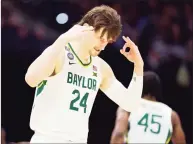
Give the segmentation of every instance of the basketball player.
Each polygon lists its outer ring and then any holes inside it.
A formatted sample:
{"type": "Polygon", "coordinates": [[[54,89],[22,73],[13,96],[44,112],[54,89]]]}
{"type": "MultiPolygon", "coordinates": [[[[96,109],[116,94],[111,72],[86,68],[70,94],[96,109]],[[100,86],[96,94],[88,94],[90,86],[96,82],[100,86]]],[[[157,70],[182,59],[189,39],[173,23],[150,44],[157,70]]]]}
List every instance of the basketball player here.
{"type": "MultiPolygon", "coordinates": [[[[103,50],[107,44],[116,40],[120,33],[121,29],[121,24],[120,17],[115,10],[107,6],[102,5],[92,9],[78,22],[79,23],[63,34],[36,59],[29,67],[25,76],[25,79],[29,86],[33,87],[37,87],[32,110],[30,124],[31,129],[36,133],[32,136],[31,143],[84,143],[87,141],[89,116],[99,87],[108,97],[122,108],[129,112],[135,110],[139,104],[141,97],[143,85],[143,61],[137,46],[127,37],[123,36],[125,44],[120,52],[130,61],[134,63],[134,67],[133,78],[128,88],[125,88],[115,77],[111,68],[105,61],[98,57],[99,53],[103,50]],[[130,52],[126,52],[126,48],[130,48],[130,52]]],[[[112,55],[112,59],[115,59],[112,55]]]]}
{"type": "Polygon", "coordinates": [[[112,144],[117,143],[149,143],[147,144],[154,143],[169,143],[172,137],[173,144],[185,144],[185,137],[178,114],[174,111],[168,106],[158,101],[161,100],[161,86],[159,78],[155,73],[151,72],[145,72],[144,75],[143,93],[142,95],[143,99],[141,99],[141,103],[137,110],[134,112],[129,113],[122,109],[118,107],[117,113],[117,117],[115,126],[114,130],[112,134],[111,141],[112,144]]]}

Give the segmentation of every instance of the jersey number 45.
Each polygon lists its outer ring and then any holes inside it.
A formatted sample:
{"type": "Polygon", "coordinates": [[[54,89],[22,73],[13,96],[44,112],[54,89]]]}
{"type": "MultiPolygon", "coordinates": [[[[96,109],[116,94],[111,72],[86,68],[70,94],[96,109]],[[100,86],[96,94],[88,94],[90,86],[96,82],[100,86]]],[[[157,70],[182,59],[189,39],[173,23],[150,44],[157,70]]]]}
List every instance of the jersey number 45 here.
{"type": "Polygon", "coordinates": [[[143,126],[144,127],[144,131],[147,132],[148,129],[151,133],[158,134],[160,133],[161,127],[160,121],[162,117],[163,116],[153,114],[151,115],[147,113],[145,113],[145,115],[139,120],[137,124],[140,126],[143,126]]]}

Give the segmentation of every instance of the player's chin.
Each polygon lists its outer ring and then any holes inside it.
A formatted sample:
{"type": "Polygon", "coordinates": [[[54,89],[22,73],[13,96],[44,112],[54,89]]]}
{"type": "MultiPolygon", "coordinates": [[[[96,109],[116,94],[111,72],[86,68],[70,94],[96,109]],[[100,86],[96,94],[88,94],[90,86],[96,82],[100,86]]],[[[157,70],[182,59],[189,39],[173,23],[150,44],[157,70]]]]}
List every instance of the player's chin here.
{"type": "Polygon", "coordinates": [[[94,51],[91,53],[92,54],[90,55],[94,57],[99,55],[100,53],[101,52],[94,51]]]}

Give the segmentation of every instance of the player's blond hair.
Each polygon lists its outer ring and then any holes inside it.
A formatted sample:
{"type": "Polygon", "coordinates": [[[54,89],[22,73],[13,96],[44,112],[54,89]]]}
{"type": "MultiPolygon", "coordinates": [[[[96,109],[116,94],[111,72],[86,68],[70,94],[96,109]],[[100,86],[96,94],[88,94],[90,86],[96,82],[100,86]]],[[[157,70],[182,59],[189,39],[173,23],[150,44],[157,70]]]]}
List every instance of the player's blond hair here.
{"type": "Polygon", "coordinates": [[[107,31],[108,37],[109,38],[113,38],[113,40],[117,40],[115,39],[120,35],[122,27],[120,15],[117,12],[117,11],[110,7],[105,5],[103,5],[95,7],[86,13],[83,17],[78,23],[79,25],[83,25],[85,23],[89,24],[89,25],[94,27],[96,32],[98,30],[101,28],[105,28],[104,29],[101,36],[103,36],[107,31]]]}

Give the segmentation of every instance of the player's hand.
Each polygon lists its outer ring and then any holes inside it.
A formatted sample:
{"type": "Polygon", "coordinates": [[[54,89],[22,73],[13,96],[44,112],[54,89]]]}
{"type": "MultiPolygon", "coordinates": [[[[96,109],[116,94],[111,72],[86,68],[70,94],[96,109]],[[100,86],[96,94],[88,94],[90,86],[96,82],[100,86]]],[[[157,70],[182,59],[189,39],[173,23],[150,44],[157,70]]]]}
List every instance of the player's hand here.
{"type": "Polygon", "coordinates": [[[69,41],[82,38],[83,37],[92,37],[90,36],[94,35],[94,29],[93,27],[88,25],[89,24],[86,24],[82,26],[80,25],[75,25],[65,33],[65,35],[69,41]]]}
{"type": "Polygon", "coordinates": [[[134,63],[134,65],[139,66],[143,66],[144,64],[143,60],[137,46],[136,46],[134,42],[131,41],[129,37],[127,37],[123,36],[123,38],[125,42],[125,43],[122,49],[120,50],[121,54],[122,54],[130,61],[134,63]],[[126,52],[127,47],[128,48],[130,48],[129,52],[126,52]]]}

